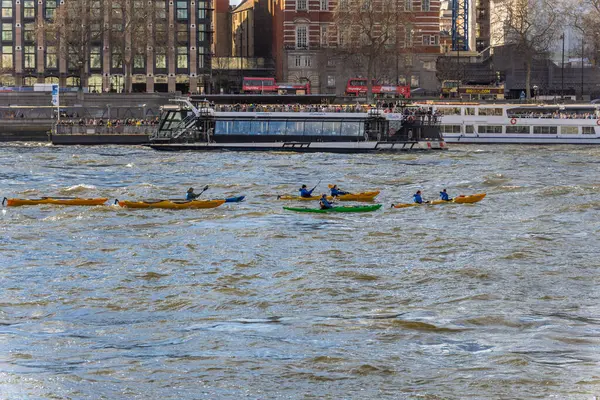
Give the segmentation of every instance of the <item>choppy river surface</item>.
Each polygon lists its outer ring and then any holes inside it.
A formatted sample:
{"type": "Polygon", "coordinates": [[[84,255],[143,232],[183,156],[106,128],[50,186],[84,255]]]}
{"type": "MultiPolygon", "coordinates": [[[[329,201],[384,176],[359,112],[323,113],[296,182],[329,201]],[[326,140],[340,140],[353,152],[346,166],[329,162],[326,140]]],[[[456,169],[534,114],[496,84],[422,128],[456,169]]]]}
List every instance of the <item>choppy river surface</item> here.
{"type": "Polygon", "coordinates": [[[135,199],[183,196],[189,186],[211,185],[202,197],[215,198],[244,193],[248,201],[208,210],[132,210],[111,206],[85,208],[42,206],[6,208],[0,214],[0,399],[268,399],[377,399],[591,399],[600,394],[600,147],[453,146],[449,152],[402,155],[364,155],[241,153],[162,153],[135,147],[55,147],[19,144],[0,147],[0,196],[12,197],[51,195],[135,199]],[[322,178],[318,193],[335,181],[350,191],[381,189],[382,210],[365,214],[298,214],[284,211],[275,194],[294,193],[302,182],[312,186],[322,178]],[[480,204],[389,209],[392,202],[410,202],[412,192],[422,188],[425,198],[435,198],[443,186],[452,194],[488,193],[480,204]]]}

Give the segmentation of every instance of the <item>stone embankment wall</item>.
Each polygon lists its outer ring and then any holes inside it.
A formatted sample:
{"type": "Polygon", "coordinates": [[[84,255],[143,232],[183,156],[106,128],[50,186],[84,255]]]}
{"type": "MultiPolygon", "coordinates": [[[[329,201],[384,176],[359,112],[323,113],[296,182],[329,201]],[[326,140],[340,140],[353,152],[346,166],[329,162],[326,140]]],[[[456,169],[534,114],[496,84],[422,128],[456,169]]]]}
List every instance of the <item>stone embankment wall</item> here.
{"type": "MultiPolygon", "coordinates": [[[[106,119],[147,118],[154,118],[159,115],[159,110],[162,105],[168,104],[170,99],[177,95],[171,94],[117,94],[113,93],[99,94],[61,93],[60,98],[61,113],[67,116],[62,118],[77,120],[81,118],[87,119],[100,118],[106,119]]],[[[48,134],[54,122],[57,108],[51,106],[51,93],[35,92],[10,92],[8,93],[0,93],[0,141],[49,141],[48,134]]]]}

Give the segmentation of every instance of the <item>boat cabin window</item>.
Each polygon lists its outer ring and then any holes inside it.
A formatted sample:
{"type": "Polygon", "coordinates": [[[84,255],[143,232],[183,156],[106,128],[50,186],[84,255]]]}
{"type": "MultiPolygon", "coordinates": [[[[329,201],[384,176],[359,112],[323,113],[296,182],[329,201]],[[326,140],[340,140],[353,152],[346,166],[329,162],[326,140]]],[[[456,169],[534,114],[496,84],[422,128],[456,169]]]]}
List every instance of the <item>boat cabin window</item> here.
{"type": "Polygon", "coordinates": [[[465,114],[463,115],[476,115],[475,110],[475,108],[471,107],[467,107],[468,108],[465,108],[464,112],[465,114]]]}
{"type": "Polygon", "coordinates": [[[495,134],[502,133],[502,126],[496,125],[492,126],[478,126],[478,133],[483,134],[495,134]]]}
{"type": "Polygon", "coordinates": [[[284,120],[282,121],[270,121],[269,124],[269,134],[272,135],[285,135],[286,133],[286,121],[284,120]]]}
{"type": "Polygon", "coordinates": [[[534,126],[533,129],[533,133],[536,134],[557,134],[557,127],[555,126],[534,126]]]}
{"type": "Polygon", "coordinates": [[[459,125],[441,125],[440,127],[441,133],[461,133],[461,126],[459,125]]]}
{"type": "Polygon", "coordinates": [[[183,115],[184,111],[178,110],[172,110],[165,113],[162,123],[159,130],[164,131],[169,131],[178,128],[182,119],[183,119],[183,115]]]}
{"type": "Polygon", "coordinates": [[[465,133],[471,134],[474,133],[474,126],[472,125],[466,125],[465,128],[465,133]]]}
{"type": "Polygon", "coordinates": [[[251,122],[251,128],[249,132],[249,134],[254,135],[264,135],[268,134],[269,130],[269,121],[257,120],[255,120],[251,122]]]}
{"type": "Polygon", "coordinates": [[[595,134],[595,128],[592,126],[586,126],[582,127],[582,134],[595,134]]]}
{"type": "Polygon", "coordinates": [[[286,135],[303,135],[304,133],[304,121],[287,121],[287,124],[286,135]]]}
{"type": "Polygon", "coordinates": [[[506,126],[506,133],[509,134],[530,134],[530,127],[521,125],[520,126],[514,125],[509,125],[511,126],[506,126]]]}
{"type": "Polygon", "coordinates": [[[281,135],[304,136],[321,136],[325,135],[329,136],[333,135],[338,136],[362,136],[364,132],[364,122],[360,121],[328,121],[319,119],[306,121],[284,120],[217,120],[215,126],[215,135],[281,135]]]}
{"type": "Polygon", "coordinates": [[[445,115],[459,115],[461,114],[461,110],[460,107],[444,107],[442,108],[438,108],[437,110],[438,114],[445,115]]]}
{"type": "Polygon", "coordinates": [[[574,126],[561,126],[561,134],[578,134],[578,127],[574,126]]]}
{"type": "Polygon", "coordinates": [[[479,111],[479,115],[482,116],[502,116],[503,112],[502,108],[480,108],[479,111]]]}

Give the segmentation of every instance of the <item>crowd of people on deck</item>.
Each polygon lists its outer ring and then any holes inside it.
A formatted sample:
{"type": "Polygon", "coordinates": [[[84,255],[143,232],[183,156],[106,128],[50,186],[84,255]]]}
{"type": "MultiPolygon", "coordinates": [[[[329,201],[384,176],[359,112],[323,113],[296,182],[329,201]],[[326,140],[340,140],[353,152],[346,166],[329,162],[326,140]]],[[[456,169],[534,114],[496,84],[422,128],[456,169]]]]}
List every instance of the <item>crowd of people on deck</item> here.
{"type": "Polygon", "coordinates": [[[209,107],[219,112],[301,112],[312,113],[316,112],[331,113],[364,113],[373,110],[377,110],[383,113],[395,113],[418,116],[427,115],[439,115],[430,107],[406,107],[405,105],[394,103],[385,103],[379,102],[375,104],[340,104],[336,105],[320,104],[241,104],[225,105],[210,103],[209,107]]]}
{"type": "Polygon", "coordinates": [[[159,121],[159,117],[155,117],[157,118],[145,119],[130,118],[124,119],[107,119],[99,118],[87,119],[81,118],[77,120],[73,119],[64,119],[59,121],[57,125],[68,126],[96,126],[101,127],[105,126],[111,128],[109,127],[130,126],[151,126],[158,125],[159,121]]]}
{"type": "Polygon", "coordinates": [[[508,111],[507,114],[509,118],[527,118],[550,119],[600,119],[600,113],[589,112],[583,113],[579,112],[563,112],[565,111],[557,112],[559,111],[551,112],[514,112],[508,111]]]}

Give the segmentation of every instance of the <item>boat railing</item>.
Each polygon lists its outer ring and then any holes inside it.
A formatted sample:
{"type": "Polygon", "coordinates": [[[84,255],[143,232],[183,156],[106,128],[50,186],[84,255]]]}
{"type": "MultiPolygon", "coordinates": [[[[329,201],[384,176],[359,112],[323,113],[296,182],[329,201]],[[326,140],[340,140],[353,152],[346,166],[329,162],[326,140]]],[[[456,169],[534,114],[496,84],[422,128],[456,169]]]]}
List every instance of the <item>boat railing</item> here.
{"type": "Polygon", "coordinates": [[[182,120],[180,122],[173,130],[172,138],[175,139],[179,138],[182,135],[187,132],[192,128],[193,128],[196,122],[197,118],[194,114],[190,114],[187,116],[182,120]]]}

